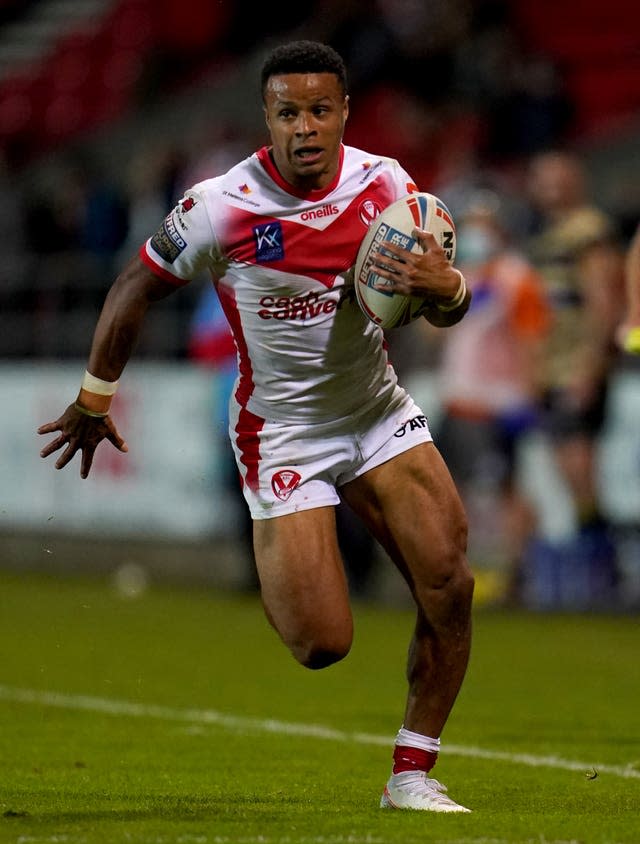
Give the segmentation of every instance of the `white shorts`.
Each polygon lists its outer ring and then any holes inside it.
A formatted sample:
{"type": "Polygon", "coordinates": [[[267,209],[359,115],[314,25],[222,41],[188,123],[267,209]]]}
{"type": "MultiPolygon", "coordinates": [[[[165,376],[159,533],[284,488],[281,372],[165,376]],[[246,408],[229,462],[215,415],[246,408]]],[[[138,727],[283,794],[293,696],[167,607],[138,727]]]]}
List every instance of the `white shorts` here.
{"type": "Polygon", "coordinates": [[[410,396],[397,386],[390,402],[387,398],[382,408],[376,407],[363,414],[324,423],[290,425],[266,421],[242,408],[231,409],[229,432],[243,486],[243,492],[253,519],[267,519],[308,509],[339,504],[340,497],[337,491],[339,487],[412,447],[432,440],[426,417],[410,396]]]}

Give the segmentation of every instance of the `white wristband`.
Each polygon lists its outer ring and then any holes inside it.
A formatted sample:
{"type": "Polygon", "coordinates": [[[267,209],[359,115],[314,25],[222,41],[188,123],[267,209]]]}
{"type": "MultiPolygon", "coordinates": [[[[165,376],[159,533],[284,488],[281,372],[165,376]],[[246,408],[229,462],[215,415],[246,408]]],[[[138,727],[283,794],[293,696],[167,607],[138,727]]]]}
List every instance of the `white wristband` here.
{"type": "Polygon", "coordinates": [[[117,389],[119,381],[111,382],[98,378],[94,376],[86,370],[81,384],[81,388],[92,393],[105,396],[113,396],[117,389]]]}
{"type": "Polygon", "coordinates": [[[460,274],[460,281],[458,289],[454,297],[450,300],[443,303],[437,302],[437,308],[443,312],[447,312],[457,309],[463,302],[467,293],[466,283],[463,275],[459,270],[455,270],[460,274]]]}

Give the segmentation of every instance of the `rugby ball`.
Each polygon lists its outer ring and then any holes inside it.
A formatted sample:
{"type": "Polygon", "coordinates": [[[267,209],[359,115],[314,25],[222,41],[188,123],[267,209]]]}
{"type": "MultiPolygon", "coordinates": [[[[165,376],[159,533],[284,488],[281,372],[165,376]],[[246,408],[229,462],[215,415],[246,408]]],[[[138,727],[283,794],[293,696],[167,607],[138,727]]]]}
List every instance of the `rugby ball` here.
{"type": "Polygon", "coordinates": [[[355,265],[354,282],[358,304],[367,317],[382,328],[391,328],[408,324],[422,315],[432,302],[427,298],[408,296],[375,288],[376,283],[386,284],[386,280],[377,274],[374,264],[377,254],[390,255],[385,249],[385,243],[394,243],[410,251],[418,253],[422,251],[418,241],[411,235],[415,228],[431,232],[445,251],[450,262],[455,259],[456,235],[452,217],[446,205],[435,195],[423,192],[416,192],[407,195],[388,206],[373,220],[359,248],[355,265]]]}

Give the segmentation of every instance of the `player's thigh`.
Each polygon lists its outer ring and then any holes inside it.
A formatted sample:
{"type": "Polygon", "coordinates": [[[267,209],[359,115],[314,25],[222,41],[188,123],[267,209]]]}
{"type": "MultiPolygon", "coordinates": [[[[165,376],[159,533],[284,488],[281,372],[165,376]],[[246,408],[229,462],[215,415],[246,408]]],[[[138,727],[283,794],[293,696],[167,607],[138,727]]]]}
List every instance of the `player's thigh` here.
{"type": "Polygon", "coordinates": [[[352,622],[346,576],[337,541],[334,507],[318,507],[274,518],[254,521],[254,541],[257,571],[260,579],[262,599],[269,619],[287,644],[292,648],[301,642],[348,651],[352,636],[352,622]]]}
{"type": "Polygon", "coordinates": [[[457,576],[471,577],[466,561],[467,521],[462,502],[446,465],[433,443],[425,443],[413,447],[344,486],[341,490],[344,498],[363,518],[404,575],[412,588],[443,586],[457,576]]]}

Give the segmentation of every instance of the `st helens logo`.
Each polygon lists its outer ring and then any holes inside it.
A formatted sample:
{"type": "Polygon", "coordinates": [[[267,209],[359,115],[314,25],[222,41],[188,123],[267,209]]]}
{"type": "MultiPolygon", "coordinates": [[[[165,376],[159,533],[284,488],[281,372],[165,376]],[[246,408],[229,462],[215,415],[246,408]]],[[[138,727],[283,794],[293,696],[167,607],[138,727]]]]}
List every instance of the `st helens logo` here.
{"type": "Polygon", "coordinates": [[[301,480],[301,475],[292,470],[280,470],[272,476],[271,484],[274,494],[283,501],[287,501],[301,480]]]}
{"type": "Polygon", "coordinates": [[[368,228],[375,218],[381,213],[381,209],[377,202],[370,199],[366,199],[359,205],[358,212],[361,222],[368,228]]]}

